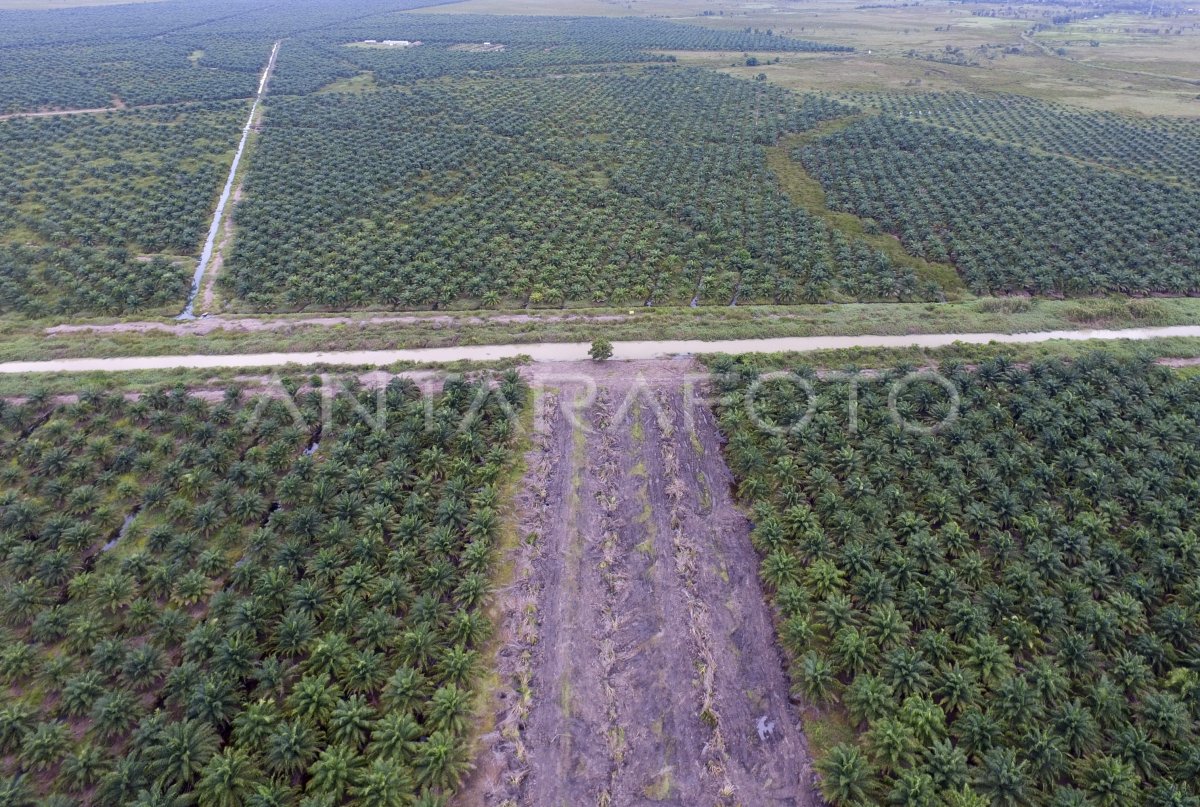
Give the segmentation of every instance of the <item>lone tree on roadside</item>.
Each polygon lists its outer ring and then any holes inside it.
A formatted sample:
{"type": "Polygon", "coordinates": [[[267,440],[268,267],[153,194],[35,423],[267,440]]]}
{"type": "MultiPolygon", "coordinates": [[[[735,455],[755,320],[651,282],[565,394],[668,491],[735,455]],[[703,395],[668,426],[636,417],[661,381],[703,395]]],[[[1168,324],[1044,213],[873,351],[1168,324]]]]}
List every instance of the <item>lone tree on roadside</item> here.
{"type": "Polygon", "coordinates": [[[595,361],[604,361],[610,358],[613,354],[613,347],[611,341],[603,338],[598,338],[592,342],[589,352],[589,356],[595,361]]]}

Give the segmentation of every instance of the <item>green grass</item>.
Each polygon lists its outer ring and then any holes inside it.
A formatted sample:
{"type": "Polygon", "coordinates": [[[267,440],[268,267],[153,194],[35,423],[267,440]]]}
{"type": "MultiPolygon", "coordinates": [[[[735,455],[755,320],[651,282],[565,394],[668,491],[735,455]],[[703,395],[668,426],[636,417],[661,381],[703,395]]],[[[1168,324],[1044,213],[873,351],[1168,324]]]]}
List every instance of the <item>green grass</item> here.
{"type": "Polygon", "coordinates": [[[852,743],[855,738],[854,729],[843,709],[836,707],[831,707],[823,711],[805,714],[802,718],[805,736],[808,742],[810,754],[818,760],[831,748],[842,743],[852,743]]]}
{"type": "MultiPolygon", "coordinates": [[[[1071,359],[1099,350],[1121,357],[1151,359],[1200,359],[1200,337],[1171,337],[1140,341],[1120,340],[1053,341],[1034,344],[993,343],[982,345],[957,344],[940,348],[856,348],[798,353],[756,354],[750,361],[761,370],[803,367],[831,369],[859,369],[892,368],[900,365],[931,366],[950,361],[975,364],[1001,356],[1015,362],[1029,362],[1042,359],[1071,359]]],[[[717,354],[710,354],[700,358],[710,365],[719,358],[717,354]]],[[[1191,368],[1180,368],[1181,372],[1196,372],[1191,368]]]]}
{"type": "MultiPolygon", "coordinates": [[[[532,446],[530,437],[534,432],[534,394],[531,389],[527,394],[525,405],[520,411],[520,429],[515,440],[513,459],[497,481],[498,499],[503,502],[492,567],[494,589],[504,589],[514,583],[516,572],[514,560],[521,544],[522,535],[519,526],[520,516],[515,504],[526,471],[525,456],[532,446]]],[[[498,655],[510,638],[497,630],[483,647],[482,654],[487,660],[477,686],[472,705],[472,712],[476,719],[471,735],[473,747],[480,749],[483,737],[496,729],[497,695],[506,684],[499,675],[498,655]]],[[[486,615],[491,625],[502,626],[506,623],[503,604],[494,597],[486,608],[486,615]]]]}
{"type": "Polygon", "coordinates": [[[321,88],[317,93],[345,93],[358,94],[375,90],[377,86],[374,74],[368,70],[354,76],[337,80],[321,88]]]}

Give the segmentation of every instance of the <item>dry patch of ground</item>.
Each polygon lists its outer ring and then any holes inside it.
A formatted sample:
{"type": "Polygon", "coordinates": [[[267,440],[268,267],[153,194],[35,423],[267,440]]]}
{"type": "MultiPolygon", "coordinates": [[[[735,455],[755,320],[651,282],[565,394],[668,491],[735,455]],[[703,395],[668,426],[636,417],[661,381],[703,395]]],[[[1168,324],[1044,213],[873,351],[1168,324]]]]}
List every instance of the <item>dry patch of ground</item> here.
{"type": "Polygon", "coordinates": [[[503,686],[495,693],[496,731],[487,737],[477,773],[460,804],[540,807],[663,804],[697,807],[724,805],[816,805],[809,758],[758,579],[758,559],[748,539],[749,524],[733,502],[716,424],[708,407],[687,389],[699,365],[683,360],[600,365],[586,363],[526,368],[541,396],[519,504],[521,545],[512,558],[514,583],[502,593],[505,646],[499,657],[503,686]]]}

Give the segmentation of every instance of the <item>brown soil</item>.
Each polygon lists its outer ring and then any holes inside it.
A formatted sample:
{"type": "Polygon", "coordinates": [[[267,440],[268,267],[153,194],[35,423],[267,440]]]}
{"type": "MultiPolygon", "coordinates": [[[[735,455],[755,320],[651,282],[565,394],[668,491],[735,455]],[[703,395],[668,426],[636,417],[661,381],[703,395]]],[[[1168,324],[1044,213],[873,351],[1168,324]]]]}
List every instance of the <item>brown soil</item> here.
{"type": "Polygon", "coordinates": [[[685,382],[700,366],[681,360],[598,365],[586,363],[526,368],[536,389],[543,391],[519,503],[522,546],[513,555],[514,583],[502,595],[504,649],[498,654],[503,686],[495,695],[498,729],[487,738],[477,772],[458,803],[476,805],[520,804],[534,807],[665,804],[695,806],[817,805],[804,735],[788,697],[788,685],[758,578],[758,559],[748,539],[748,522],[731,500],[731,476],[722,459],[719,434],[710,409],[687,394],[685,382]]]}

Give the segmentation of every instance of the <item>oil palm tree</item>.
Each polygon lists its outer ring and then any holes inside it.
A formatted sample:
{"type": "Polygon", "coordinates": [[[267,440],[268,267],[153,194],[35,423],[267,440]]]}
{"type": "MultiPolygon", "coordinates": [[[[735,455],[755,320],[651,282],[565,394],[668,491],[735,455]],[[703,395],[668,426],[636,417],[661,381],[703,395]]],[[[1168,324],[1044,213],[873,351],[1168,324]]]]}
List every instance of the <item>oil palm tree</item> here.
{"type": "Polygon", "coordinates": [[[836,807],[852,807],[869,804],[876,789],[875,771],[866,757],[856,746],[845,744],[837,744],[818,760],[816,767],[820,777],[820,787],[823,797],[836,807]]]}
{"type": "Polygon", "coordinates": [[[1101,807],[1115,807],[1139,803],[1142,782],[1131,764],[1114,757],[1101,754],[1086,757],[1080,764],[1080,776],[1090,798],[1101,807]]]}
{"type": "Polygon", "coordinates": [[[402,807],[408,803],[413,791],[413,783],[411,775],[408,770],[391,760],[383,759],[375,759],[361,775],[359,783],[351,787],[350,792],[355,804],[365,807],[402,807]]]}
{"type": "Polygon", "coordinates": [[[825,704],[836,698],[836,680],[832,665],[818,651],[809,651],[800,659],[794,675],[796,681],[794,690],[812,704],[825,704]]]}
{"type": "Polygon", "coordinates": [[[264,781],[263,774],[256,766],[248,753],[239,749],[227,747],[207,761],[195,790],[199,807],[243,807],[253,792],[254,786],[264,781]]]}
{"type": "Polygon", "coordinates": [[[1027,775],[1027,765],[1017,759],[1015,750],[1007,748],[993,748],[984,754],[979,767],[975,772],[973,785],[976,791],[999,807],[1021,807],[1032,803],[1032,796],[1027,775]]]}
{"type": "Polygon", "coordinates": [[[96,785],[100,780],[108,768],[108,762],[103,749],[91,743],[84,743],[78,747],[64,759],[60,769],[60,781],[65,789],[70,792],[79,793],[96,785]]]}
{"type": "Polygon", "coordinates": [[[375,711],[362,695],[355,694],[343,699],[339,699],[333,708],[329,722],[329,736],[332,741],[352,749],[361,749],[370,737],[375,721],[375,711]]]}
{"type": "Polygon", "coordinates": [[[885,717],[872,724],[864,735],[864,743],[873,763],[880,771],[896,773],[909,768],[915,764],[919,746],[916,737],[911,728],[899,719],[885,717]]]}
{"type": "Polygon", "coordinates": [[[186,719],[167,723],[147,750],[145,755],[148,774],[163,786],[177,786],[185,788],[191,785],[217,751],[220,738],[208,723],[196,720],[186,719]]]}
{"type": "Polygon", "coordinates": [[[272,772],[289,777],[295,781],[317,755],[319,747],[319,736],[316,730],[305,721],[295,720],[286,720],[277,725],[268,735],[264,752],[264,760],[267,767],[272,772]]]}
{"type": "Polygon", "coordinates": [[[57,765],[70,749],[71,744],[67,724],[58,722],[40,722],[23,738],[18,757],[23,769],[36,772],[45,771],[57,765]]]}
{"type": "Polygon", "coordinates": [[[895,714],[897,710],[893,688],[876,675],[858,675],[847,687],[843,697],[843,702],[852,720],[861,726],[895,714]]]}
{"type": "Polygon", "coordinates": [[[454,789],[472,766],[465,742],[444,730],[437,730],[417,746],[414,762],[416,778],[419,784],[443,790],[454,789]]]}

